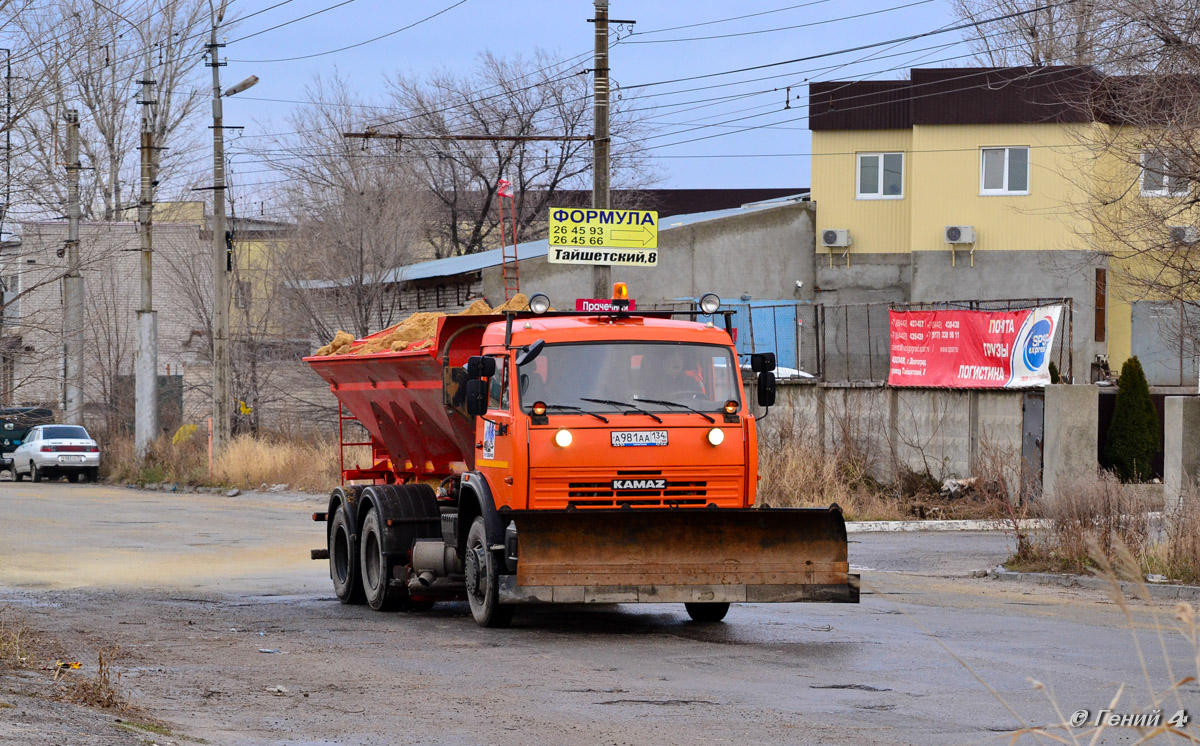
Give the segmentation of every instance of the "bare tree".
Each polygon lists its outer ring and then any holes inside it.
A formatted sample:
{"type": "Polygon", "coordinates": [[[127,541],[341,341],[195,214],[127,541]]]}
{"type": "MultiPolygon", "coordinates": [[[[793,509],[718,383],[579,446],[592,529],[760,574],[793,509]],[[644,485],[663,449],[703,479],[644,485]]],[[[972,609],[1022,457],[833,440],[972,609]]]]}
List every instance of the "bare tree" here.
{"type": "MultiPolygon", "coordinates": [[[[427,228],[426,239],[436,257],[468,254],[499,246],[496,190],[502,177],[514,184],[518,242],[545,234],[548,209],[560,190],[589,188],[593,145],[588,141],[512,141],[403,140],[402,153],[412,164],[423,188],[436,199],[437,217],[427,228]]],[[[419,135],[461,135],[578,136],[591,134],[592,108],[588,79],[576,70],[564,70],[539,49],[531,58],[503,58],[489,52],[480,55],[476,71],[463,77],[444,70],[423,78],[398,73],[390,78],[391,115],[376,124],[380,130],[419,135]]],[[[625,112],[633,98],[616,97],[611,114],[611,131],[622,147],[614,148],[611,167],[613,188],[642,187],[652,178],[645,149],[641,148],[636,121],[625,112]]],[[[376,144],[375,153],[387,147],[376,144]]]]}
{"type": "Polygon", "coordinates": [[[1112,3],[1093,0],[1075,0],[1068,2],[1051,2],[1047,0],[951,0],[952,11],[962,20],[975,24],[967,39],[980,64],[996,67],[1062,65],[1094,65],[1112,72],[1124,71],[1134,53],[1145,45],[1142,30],[1129,23],[1130,5],[1152,3],[1156,0],[1118,0],[1112,3]]]}
{"type": "Polygon", "coordinates": [[[187,120],[198,111],[201,90],[193,74],[201,60],[209,11],[206,0],[154,0],[146,7],[125,14],[110,5],[83,0],[55,0],[36,11],[17,14],[13,20],[28,50],[26,67],[42,72],[41,91],[29,91],[36,107],[26,114],[22,132],[28,159],[21,173],[23,186],[32,193],[44,194],[40,206],[52,215],[66,198],[56,129],[66,108],[79,108],[83,111],[81,143],[86,166],[82,187],[83,210],[85,219],[121,219],[121,204],[134,201],[142,106],[139,101],[146,54],[149,50],[155,87],[155,100],[148,108],[155,137],[157,176],[165,189],[173,179],[187,180],[186,141],[174,142],[187,120]]]}
{"type": "Polygon", "coordinates": [[[314,104],[297,109],[288,121],[293,129],[303,134],[303,139],[279,139],[259,154],[286,178],[278,198],[294,229],[286,248],[287,260],[278,263],[278,270],[293,290],[289,310],[311,329],[316,338],[328,341],[338,329],[347,329],[360,336],[392,324],[402,318],[394,271],[421,258],[418,248],[428,215],[428,199],[416,188],[417,180],[404,160],[380,157],[363,151],[360,143],[341,136],[361,114],[361,104],[345,80],[336,77],[328,82],[318,76],[307,91],[314,104]]]}

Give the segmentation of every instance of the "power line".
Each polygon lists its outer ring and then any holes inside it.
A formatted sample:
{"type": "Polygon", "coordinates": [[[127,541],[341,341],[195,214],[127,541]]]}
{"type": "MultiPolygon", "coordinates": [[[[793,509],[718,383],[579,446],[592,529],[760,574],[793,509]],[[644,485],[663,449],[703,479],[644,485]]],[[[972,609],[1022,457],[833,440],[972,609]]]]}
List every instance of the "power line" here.
{"type": "Polygon", "coordinates": [[[469,0],[457,0],[459,1],[417,21],[381,35],[366,40],[327,51],[304,55],[282,58],[250,60],[229,60],[241,63],[271,63],[304,60],[337,53],[366,45],[397,34],[433,19],[463,4],[469,0]]]}
{"type": "Polygon", "coordinates": [[[625,86],[626,91],[679,82],[684,82],[746,72],[830,57],[928,37],[1022,16],[1049,8],[1074,2],[1074,0],[1062,0],[1056,3],[994,17],[920,33],[833,51],[757,65],[692,76],[625,86]]]}
{"type": "MultiPolygon", "coordinates": [[[[926,4],[935,0],[915,0],[914,2],[837,18],[779,27],[716,35],[668,39],[646,40],[625,40],[626,44],[653,44],[687,42],[721,39],[778,32],[820,26],[843,21],[863,18],[913,7],[926,4]]],[[[639,36],[638,31],[630,36],[639,36]]]]}
{"type": "Polygon", "coordinates": [[[226,42],[226,44],[231,44],[246,40],[313,17],[344,6],[357,1],[358,0],[342,0],[342,1],[321,9],[262,30],[240,37],[231,41],[226,42]]]}
{"type": "MultiPolygon", "coordinates": [[[[1030,13],[1073,2],[1073,0],[1060,0],[1060,2],[966,23],[942,27],[938,29],[888,40],[787,60],[699,75],[625,86],[621,90],[633,90],[679,82],[683,82],[745,72],[825,58],[897,44],[968,28],[978,28],[979,26],[1026,15],[1030,13]]],[[[374,126],[381,127],[393,125],[432,114],[441,113],[465,105],[481,102],[500,95],[519,92],[537,87],[551,80],[542,82],[513,91],[463,102],[457,105],[430,112],[401,117],[378,123],[374,126]]],[[[275,133],[271,135],[252,135],[249,137],[272,136],[277,137],[287,133],[275,133]]],[[[659,95],[671,95],[670,91],[659,95]]],[[[616,44],[625,43],[619,40],[616,44]]]]}
{"type": "Polygon", "coordinates": [[[690,24],[638,32],[641,35],[660,33],[717,24],[777,13],[800,8],[823,4],[832,0],[812,0],[812,1],[766,11],[690,24]]]}

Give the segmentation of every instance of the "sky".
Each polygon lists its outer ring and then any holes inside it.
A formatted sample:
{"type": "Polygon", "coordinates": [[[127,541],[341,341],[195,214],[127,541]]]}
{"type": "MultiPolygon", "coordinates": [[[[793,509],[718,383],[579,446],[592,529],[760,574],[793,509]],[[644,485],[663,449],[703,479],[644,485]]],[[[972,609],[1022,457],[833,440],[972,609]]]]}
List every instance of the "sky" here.
{"type": "MultiPolygon", "coordinates": [[[[644,144],[653,150],[662,188],[725,188],[808,187],[810,175],[810,137],[807,127],[807,82],[820,80],[897,79],[911,66],[957,66],[974,64],[961,30],[849,52],[844,51],[956,25],[949,0],[764,0],[734,4],[709,0],[678,2],[611,0],[609,18],[635,20],[609,52],[615,95],[640,96],[638,117],[651,129],[644,144]],[[733,74],[711,74],[764,65],[771,66],[733,74]]],[[[222,82],[225,87],[253,73],[261,79],[254,88],[224,102],[225,123],[244,125],[244,138],[290,130],[286,118],[315,75],[341,74],[367,100],[379,100],[386,74],[400,71],[419,75],[440,69],[467,74],[485,49],[503,55],[530,55],[539,48],[568,63],[562,70],[591,68],[593,1],[587,0],[544,2],[520,0],[231,0],[228,15],[244,19],[227,34],[222,82]],[[367,40],[417,23],[375,42],[367,40]]],[[[240,148],[232,135],[231,152],[240,148]]]]}

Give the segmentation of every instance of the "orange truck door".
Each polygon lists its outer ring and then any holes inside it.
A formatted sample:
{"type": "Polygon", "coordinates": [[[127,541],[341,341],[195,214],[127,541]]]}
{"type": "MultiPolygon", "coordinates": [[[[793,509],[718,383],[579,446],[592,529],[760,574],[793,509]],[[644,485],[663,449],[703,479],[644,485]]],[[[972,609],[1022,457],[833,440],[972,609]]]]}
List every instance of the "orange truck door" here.
{"type": "Polygon", "coordinates": [[[514,477],[518,466],[514,462],[513,435],[513,419],[508,391],[508,358],[504,356],[494,356],[497,362],[497,371],[490,381],[488,408],[487,414],[478,422],[481,448],[476,461],[477,468],[486,476],[497,506],[511,505],[514,495],[514,477]]]}

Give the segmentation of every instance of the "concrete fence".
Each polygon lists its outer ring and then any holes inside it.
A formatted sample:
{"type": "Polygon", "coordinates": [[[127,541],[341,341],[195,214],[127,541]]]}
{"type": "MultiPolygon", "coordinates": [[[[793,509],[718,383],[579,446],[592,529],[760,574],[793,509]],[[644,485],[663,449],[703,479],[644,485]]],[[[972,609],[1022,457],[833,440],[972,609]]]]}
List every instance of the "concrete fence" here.
{"type": "Polygon", "coordinates": [[[768,443],[777,437],[816,447],[829,456],[850,453],[864,463],[875,478],[889,482],[896,481],[907,470],[939,480],[988,474],[1003,477],[1013,491],[1040,468],[1040,451],[1023,453],[1023,445],[1032,440],[1040,447],[1041,421],[1040,391],[1033,406],[1028,391],[970,391],[892,388],[883,386],[842,386],[813,382],[794,383],[781,381],[777,391],[777,403],[760,426],[760,440],[768,443]],[[1026,438],[1027,429],[1034,438],[1026,438]]]}
{"type": "MultiPolygon", "coordinates": [[[[993,480],[1002,477],[1012,494],[1049,499],[1075,482],[1093,478],[1099,466],[1097,455],[1099,438],[1098,388],[1086,385],[1056,385],[1033,391],[909,389],[880,386],[844,386],[807,380],[802,382],[780,381],[776,405],[759,425],[760,445],[815,448],[829,457],[848,456],[864,464],[875,479],[895,483],[907,472],[927,474],[937,480],[977,476],[993,480]]],[[[1189,490],[1200,489],[1200,397],[1171,396],[1166,399],[1163,484],[1129,485],[1151,500],[1171,510],[1189,490]]],[[[748,388],[747,399],[753,401],[753,387],[748,388]]]]}

